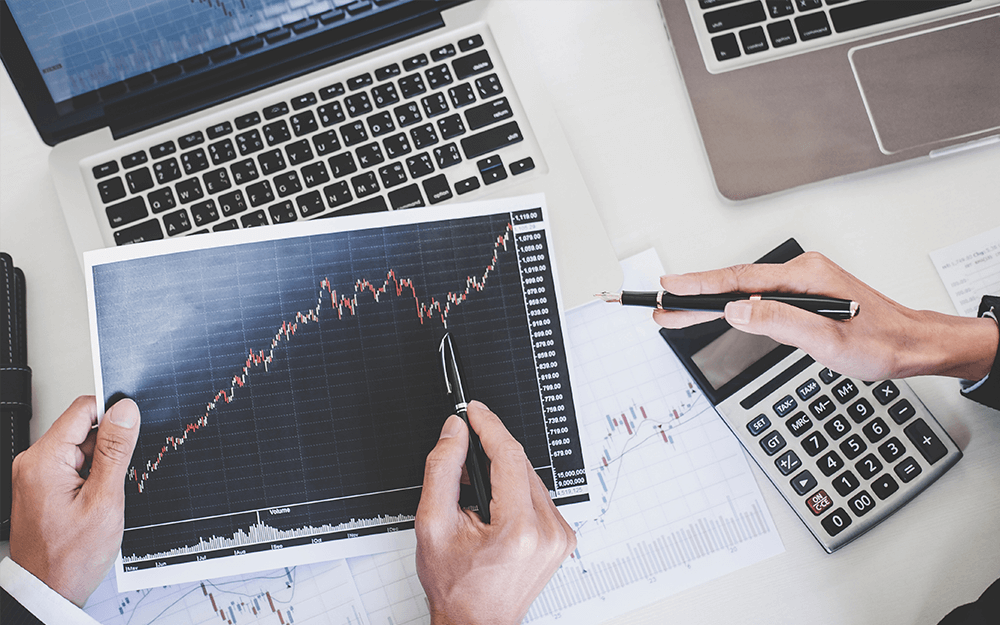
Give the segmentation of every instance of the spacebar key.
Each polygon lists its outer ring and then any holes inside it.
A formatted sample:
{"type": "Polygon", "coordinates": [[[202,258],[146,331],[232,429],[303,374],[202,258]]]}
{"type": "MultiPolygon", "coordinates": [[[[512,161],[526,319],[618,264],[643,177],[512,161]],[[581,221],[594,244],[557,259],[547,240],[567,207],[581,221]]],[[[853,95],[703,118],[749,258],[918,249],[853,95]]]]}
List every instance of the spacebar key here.
{"type": "Polygon", "coordinates": [[[829,9],[830,17],[836,32],[845,32],[952,6],[967,3],[972,0],[867,0],[867,1],[829,9]]]}
{"type": "Polygon", "coordinates": [[[462,147],[468,160],[497,150],[509,145],[520,142],[524,139],[517,122],[510,122],[461,140],[462,147]]]}

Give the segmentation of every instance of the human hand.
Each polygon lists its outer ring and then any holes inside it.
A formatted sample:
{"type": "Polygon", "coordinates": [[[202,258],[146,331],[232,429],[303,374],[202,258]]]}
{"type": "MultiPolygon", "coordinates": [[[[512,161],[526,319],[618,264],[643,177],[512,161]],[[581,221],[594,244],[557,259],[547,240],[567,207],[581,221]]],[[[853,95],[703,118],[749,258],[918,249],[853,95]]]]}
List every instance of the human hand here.
{"type": "Polygon", "coordinates": [[[123,399],[109,408],[96,431],[92,429],[98,415],[95,397],[78,397],[37,442],[15,458],[12,470],[12,512],[9,557],[60,594],[81,607],[104,578],[120,549],[124,526],[124,479],[139,432],[139,411],[132,399],[123,399]]]}
{"type": "Polygon", "coordinates": [[[473,401],[468,406],[469,419],[491,461],[490,476],[492,489],[491,524],[484,524],[476,512],[463,510],[458,505],[461,478],[469,443],[469,430],[460,418],[452,414],[445,423],[439,441],[427,458],[422,494],[416,516],[417,549],[416,554],[417,573],[429,599],[432,625],[512,625],[520,623],[532,603],[564,560],[576,546],[575,533],[557,510],[540,478],[535,473],[521,446],[511,435],[497,416],[481,403],[473,401]]]}
{"type": "MultiPolygon", "coordinates": [[[[988,374],[997,351],[998,335],[996,324],[991,319],[973,319],[910,309],[891,300],[859,280],[819,253],[808,252],[782,264],[748,264],[718,270],[661,277],[661,285],[665,290],[678,295],[736,292],[754,293],[777,292],[819,295],[854,300],[860,304],[859,316],[849,321],[836,321],[778,302],[761,300],[730,302],[723,315],[734,328],[748,333],[766,335],[779,342],[801,348],[819,362],[843,374],[871,381],[928,374],[944,375],[977,380],[988,374]]],[[[666,328],[678,328],[721,317],[717,312],[654,311],[655,321],[666,328]]]]}

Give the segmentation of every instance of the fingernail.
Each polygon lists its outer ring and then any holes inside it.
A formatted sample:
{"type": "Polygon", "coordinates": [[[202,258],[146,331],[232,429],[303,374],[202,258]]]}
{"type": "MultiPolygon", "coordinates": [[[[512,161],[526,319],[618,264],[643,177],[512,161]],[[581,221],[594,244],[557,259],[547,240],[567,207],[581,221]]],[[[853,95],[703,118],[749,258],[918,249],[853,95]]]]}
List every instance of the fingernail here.
{"type": "Polygon", "coordinates": [[[725,319],[732,325],[746,325],[750,323],[751,319],[753,305],[750,301],[744,300],[741,300],[728,303],[725,310],[725,319]]]}
{"type": "Polygon", "coordinates": [[[134,401],[130,399],[123,399],[113,405],[107,414],[108,417],[113,424],[130,430],[135,425],[138,420],[139,413],[138,408],[134,401]]]}
{"type": "Polygon", "coordinates": [[[443,427],[439,438],[442,439],[454,437],[459,433],[462,423],[461,419],[455,415],[451,415],[446,421],[443,427]]]}

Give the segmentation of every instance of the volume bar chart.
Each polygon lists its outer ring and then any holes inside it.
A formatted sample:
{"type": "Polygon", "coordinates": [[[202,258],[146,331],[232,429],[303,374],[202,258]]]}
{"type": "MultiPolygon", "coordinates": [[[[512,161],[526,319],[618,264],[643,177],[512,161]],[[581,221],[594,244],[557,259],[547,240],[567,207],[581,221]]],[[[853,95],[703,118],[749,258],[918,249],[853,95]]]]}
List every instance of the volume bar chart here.
{"type": "Polygon", "coordinates": [[[107,260],[92,263],[94,314],[98,334],[101,392],[106,401],[124,394],[139,403],[143,424],[126,483],[126,526],[122,548],[122,575],[145,581],[195,579],[202,562],[217,576],[230,558],[267,558],[267,567],[340,557],[337,545],[361,539],[368,551],[401,545],[394,536],[413,527],[426,457],[451,411],[436,352],[443,333],[450,332],[462,356],[470,394],[502,417],[559,505],[587,501],[590,494],[577,427],[543,208],[528,208],[497,213],[482,209],[461,217],[426,221],[412,215],[366,216],[365,227],[338,230],[336,223],[309,225],[309,234],[270,238],[251,234],[248,241],[152,254],[109,251],[107,260]]]}

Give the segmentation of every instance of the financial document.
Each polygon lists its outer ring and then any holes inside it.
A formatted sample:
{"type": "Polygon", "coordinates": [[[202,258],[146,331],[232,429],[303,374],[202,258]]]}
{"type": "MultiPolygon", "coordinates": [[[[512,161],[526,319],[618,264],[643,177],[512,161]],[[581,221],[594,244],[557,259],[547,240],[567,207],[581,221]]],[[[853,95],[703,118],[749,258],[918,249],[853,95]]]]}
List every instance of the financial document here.
{"type": "Polygon", "coordinates": [[[1000,295],[1000,226],[993,229],[941,249],[931,252],[930,256],[959,314],[963,316],[977,316],[978,306],[983,295],[1000,295]]]}

